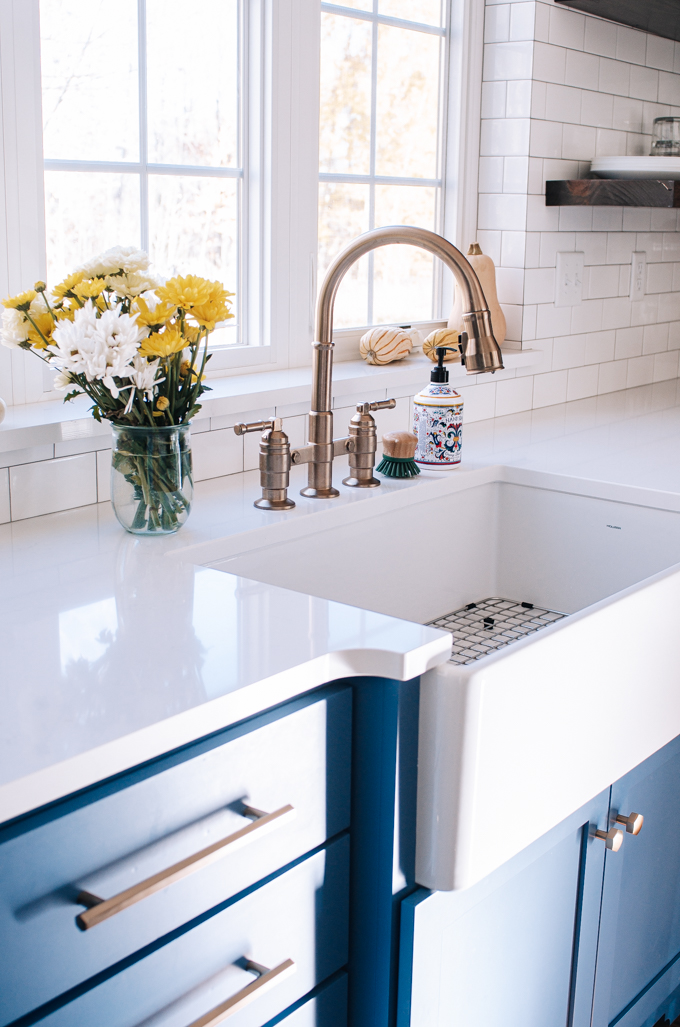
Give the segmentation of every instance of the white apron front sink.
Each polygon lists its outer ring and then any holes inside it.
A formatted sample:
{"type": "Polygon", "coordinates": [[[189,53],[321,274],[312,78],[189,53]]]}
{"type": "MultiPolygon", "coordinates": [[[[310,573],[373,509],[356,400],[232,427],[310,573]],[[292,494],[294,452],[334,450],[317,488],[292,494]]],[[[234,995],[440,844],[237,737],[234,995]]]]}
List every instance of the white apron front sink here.
{"type": "Polygon", "coordinates": [[[503,468],[492,468],[392,492],[373,502],[353,504],[342,516],[330,509],[300,527],[291,519],[290,538],[240,553],[211,560],[211,565],[235,574],[417,622],[426,623],[469,603],[497,595],[570,615],[508,647],[463,666],[445,662],[421,678],[418,798],[417,881],[428,888],[447,890],[467,887],[484,877],[680,733],[680,567],[680,514],[675,496],[503,468]]]}

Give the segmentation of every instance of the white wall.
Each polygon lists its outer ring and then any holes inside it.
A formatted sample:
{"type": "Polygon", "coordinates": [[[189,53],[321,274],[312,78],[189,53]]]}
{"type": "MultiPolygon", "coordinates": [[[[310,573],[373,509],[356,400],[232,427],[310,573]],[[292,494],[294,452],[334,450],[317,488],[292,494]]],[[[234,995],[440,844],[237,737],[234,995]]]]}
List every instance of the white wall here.
{"type": "Polygon", "coordinates": [[[677,211],[664,209],[604,207],[545,207],[545,180],[585,177],[593,155],[648,154],[653,118],[667,114],[680,115],[680,44],[546,2],[496,3],[486,0],[478,220],[478,241],[498,265],[499,296],[508,320],[508,339],[543,352],[539,373],[515,377],[512,396],[502,412],[514,412],[677,377],[680,346],[680,240],[677,211]],[[583,303],[574,307],[554,306],[556,252],[577,250],[585,253],[583,303]],[[640,302],[629,301],[631,253],[637,249],[647,252],[647,296],[640,302]]]}

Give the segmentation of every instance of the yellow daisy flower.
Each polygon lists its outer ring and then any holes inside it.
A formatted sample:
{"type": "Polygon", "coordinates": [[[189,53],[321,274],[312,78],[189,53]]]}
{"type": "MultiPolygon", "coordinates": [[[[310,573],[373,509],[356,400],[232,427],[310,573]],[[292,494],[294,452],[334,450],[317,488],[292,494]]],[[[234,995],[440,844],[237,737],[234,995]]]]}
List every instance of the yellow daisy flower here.
{"type": "Polygon", "coordinates": [[[107,287],[105,282],[99,278],[91,281],[82,281],[74,285],[72,291],[79,299],[84,300],[91,298],[96,298],[100,296],[107,287]]]}
{"type": "Polygon", "coordinates": [[[195,319],[201,327],[208,329],[210,331],[214,330],[216,324],[234,317],[230,310],[230,305],[225,295],[224,299],[217,296],[202,304],[194,306],[190,310],[191,317],[195,319]]]}
{"type": "Polygon", "coordinates": [[[177,310],[176,306],[168,303],[160,303],[151,311],[146,301],[142,296],[138,296],[134,301],[132,308],[132,313],[137,312],[137,324],[141,326],[147,326],[151,328],[159,328],[167,324],[174,316],[177,310]]]}
{"type": "Polygon", "coordinates": [[[60,284],[55,287],[54,292],[55,296],[63,300],[67,294],[72,293],[75,286],[84,281],[86,275],[81,271],[76,271],[63,280],[60,284]]]}
{"type": "Polygon", "coordinates": [[[37,296],[37,292],[34,290],[29,290],[13,297],[2,300],[3,306],[8,309],[12,308],[25,311],[29,309],[31,303],[37,296]]]}
{"type": "Polygon", "coordinates": [[[169,326],[162,332],[153,334],[142,341],[140,348],[140,354],[145,356],[162,357],[164,358],[182,351],[186,346],[186,341],[177,327],[173,326],[169,326]]]}
{"type": "Polygon", "coordinates": [[[160,287],[156,290],[158,296],[161,301],[186,310],[190,309],[195,305],[203,304],[210,299],[213,284],[207,280],[197,276],[189,275],[184,277],[178,276],[167,281],[165,285],[160,287]]]}
{"type": "Polygon", "coordinates": [[[55,326],[54,321],[50,313],[46,312],[44,313],[30,314],[35,326],[29,322],[28,329],[28,338],[32,346],[36,349],[44,349],[48,343],[52,342],[52,334],[55,326]]]}

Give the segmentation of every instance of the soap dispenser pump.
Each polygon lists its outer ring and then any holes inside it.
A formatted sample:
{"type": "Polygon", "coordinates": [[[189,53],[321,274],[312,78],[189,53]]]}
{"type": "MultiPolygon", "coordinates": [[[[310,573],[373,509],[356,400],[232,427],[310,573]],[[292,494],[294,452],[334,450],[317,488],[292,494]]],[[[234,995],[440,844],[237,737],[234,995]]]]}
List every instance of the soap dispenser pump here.
{"type": "Polygon", "coordinates": [[[437,365],[431,370],[430,383],[413,398],[413,431],[419,440],[414,459],[419,466],[430,469],[450,469],[460,463],[462,442],[463,398],[449,385],[449,369],[444,366],[445,353],[453,347],[437,347],[437,365]]]}

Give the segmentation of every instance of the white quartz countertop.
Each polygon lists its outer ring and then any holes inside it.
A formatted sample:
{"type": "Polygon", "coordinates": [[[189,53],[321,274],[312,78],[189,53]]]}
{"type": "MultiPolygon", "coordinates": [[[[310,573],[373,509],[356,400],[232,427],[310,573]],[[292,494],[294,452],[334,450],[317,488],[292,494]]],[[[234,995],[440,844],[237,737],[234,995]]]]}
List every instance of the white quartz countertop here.
{"type": "MultiPolygon", "coordinates": [[[[140,540],[121,530],[107,503],[0,526],[0,823],[22,814],[329,681],[363,674],[407,680],[448,658],[449,635],[416,624],[248,580],[201,566],[237,550],[253,549],[311,529],[319,512],[347,523],[355,503],[382,503],[394,492],[421,488],[424,496],[445,486],[449,475],[474,478],[496,466],[538,471],[625,489],[632,487],[665,494],[664,505],[680,508],[680,380],[468,425],[464,430],[463,465],[448,475],[424,474],[412,481],[388,481],[379,490],[343,490],[339,500],[315,501],[297,496],[306,468],[294,468],[291,492],[297,508],[284,514],[266,513],[251,506],[259,491],[257,471],[199,483],[190,520],[176,536],[140,540]]],[[[418,558],[410,542],[408,559],[418,558]]]]}

